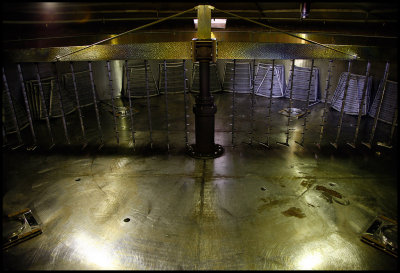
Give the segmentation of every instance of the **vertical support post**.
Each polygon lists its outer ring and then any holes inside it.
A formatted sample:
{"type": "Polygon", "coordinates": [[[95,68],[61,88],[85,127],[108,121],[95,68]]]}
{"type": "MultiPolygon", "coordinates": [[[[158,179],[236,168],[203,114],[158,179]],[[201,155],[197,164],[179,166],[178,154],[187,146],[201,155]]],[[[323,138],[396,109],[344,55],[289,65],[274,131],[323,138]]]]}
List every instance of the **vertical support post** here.
{"type": "Polygon", "coordinates": [[[375,132],[378,120],[380,113],[381,107],[383,102],[384,96],[386,90],[386,86],[389,72],[389,67],[390,65],[388,61],[386,64],[384,75],[382,92],[380,98],[380,99],[376,113],[376,115],[374,119],[374,123],[373,124],[372,129],[369,140],[368,142],[363,142],[361,143],[370,149],[371,149],[371,147],[375,132]]]}
{"type": "Polygon", "coordinates": [[[251,114],[250,118],[251,120],[249,136],[249,140],[250,140],[249,144],[252,145],[253,141],[254,125],[254,113],[255,95],[255,59],[253,59],[252,83],[251,98],[251,114]]]}
{"type": "Polygon", "coordinates": [[[337,127],[338,127],[336,136],[335,141],[330,143],[331,145],[337,149],[337,143],[339,139],[340,134],[343,120],[344,110],[347,94],[349,83],[351,71],[352,60],[349,60],[348,65],[347,77],[346,77],[344,93],[343,95],[341,108],[339,121],[337,127]]]}
{"type": "Polygon", "coordinates": [[[151,150],[153,147],[152,130],[151,112],[150,105],[150,101],[148,83],[148,77],[147,64],[147,60],[144,60],[145,70],[145,78],[146,92],[147,106],[148,112],[148,116],[149,132],[150,144],[151,150]]]}
{"type": "Polygon", "coordinates": [[[134,152],[135,150],[135,135],[133,119],[132,102],[130,90],[130,73],[128,73],[128,62],[129,61],[125,60],[125,68],[127,83],[127,91],[129,104],[130,114],[131,128],[133,147],[134,152]]]}
{"type": "Polygon", "coordinates": [[[370,65],[371,67],[370,61],[368,61],[366,70],[366,74],[363,88],[362,93],[361,105],[359,106],[359,110],[355,132],[354,137],[352,142],[347,142],[347,144],[353,148],[355,148],[356,143],[359,131],[360,124],[361,122],[362,112],[365,102],[366,93],[368,81],[370,70],[370,65]]]}
{"type": "Polygon", "coordinates": [[[83,150],[87,145],[87,141],[85,131],[82,114],[79,99],[76,82],[73,65],[73,62],[70,62],[70,66],[73,83],[75,96],[76,100],[78,114],[80,122],[82,134],[84,142],[84,144],[82,148],[83,150]]]}
{"type": "Polygon", "coordinates": [[[196,144],[193,144],[187,147],[187,151],[190,156],[197,158],[214,158],[223,154],[223,150],[222,146],[214,143],[215,114],[217,110],[213,98],[210,93],[210,83],[209,79],[210,69],[210,61],[216,61],[216,53],[215,49],[216,43],[211,38],[211,10],[213,7],[206,5],[197,5],[198,19],[198,39],[193,41],[193,61],[199,61],[200,87],[200,92],[196,99],[196,103],[193,109],[195,116],[195,132],[196,144]]]}
{"type": "Polygon", "coordinates": [[[391,129],[389,140],[387,143],[381,142],[377,142],[377,145],[391,149],[392,147],[392,143],[394,134],[396,127],[398,112],[398,108],[397,106],[394,112],[394,116],[392,120],[391,129]]]}
{"type": "Polygon", "coordinates": [[[306,103],[306,107],[305,112],[302,132],[301,131],[302,137],[301,142],[294,141],[298,144],[301,146],[305,145],[304,144],[304,137],[306,129],[307,120],[307,116],[309,111],[309,101],[311,89],[312,80],[314,65],[314,59],[312,59],[310,75],[308,89],[306,103]]]}
{"type": "Polygon", "coordinates": [[[186,81],[186,73],[185,60],[183,60],[183,72],[184,90],[184,113],[185,131],[185,147],[187,147],[189,146],[188,141],[188,123],[187,104],[186,81]]]}
{"type": "MultiPolygon", "coordinates": [[[[169,124],[168,107],[168,90],[167,73],[166,61],[165,59],[163,63],[164,71],[164,76],[165,102],[166,111],[165,113],[166,117],[166,121],[167,139],[167,146],[168,152],[170,148],[169,139],[169,124]]],[[[185,106],[185,112],[186,110],[186,105],[185,106]]],[[[185,122],[186,124],[186,119],[185,122]]],[[[186,103],[186,101],[184,102],[186,103]]]]}
{"type": "Polygon", "coordinates": [[[32,120],[31,113],[26,93],[24,81],[20,64],[18,62],[17,67],[19,75],[19,79],[21,84],[22,92],[24,99],[24,101],[28,116],[30,127],[33,140],[34,144],[30,147],[26,149],[30,150],[34,150],[36,148],[37,144],[36,134],[35,133],[32,120]]]}
{"type": "Polygon", "coordinates": [[[97,124],[98,130],[100,137],[101,145],[100,143],[99,150],[104,144],[103,135],[101,126],[99,112],[97,102],[96,90],[94,82],[92,66],[91,67],[91,63],[89,60],[88,64],[92,90],[93,100],[95,109],[97,124]]]}
{"type": "Polygon", "coordinates": [[[70,139],[68,134],[67,125],[66,121],[64,108],[62,100],[61,89],[61,85],[57,69],[57,65],[56,62],[53,62],[53,64],[56,80],[57,92],[59,101],[61,108],[63,125],[65,136],[68,144],[70,144],[70,139]]]}
{"type": "MultiPolygon", "coordinates": [[[[18,147],[22,146],[23,145],[22,138],[20,132],[20,128],[17,119],[15,109],[10,92],[8,85],[7,79],[5,73],[4,67],[2,67],[2,73],[3,81],[5,88],[6,93],[8,100],[9,105],[12,113],[13,122],[16,129],[18,141],[19,143],[18,147]]],[[[4,131],[4,127],[3,125],[3,129],[4,131]]]]}
{"type": "Polygon", "coordinates": [[[320,148],[320,145],[322,140],[324,129],[327,119],[326,114],[327,116],[327,109],[329,95],[329,91],[331,79],[332,66],[333,60],[329,60],[328,69],[328,74],[326,82],[325,95],[325,100],[324,104],[323,113],[321,117],[321,125],[320,123],[321,128],[320,129],[319,140],[316,144],[317,147],[320,148]]]}
{"type": "Polygon", "coordinates": [[[111,72],[110,63],[107,59],[107,66],[109,82],[110,92],[111,96],[112,108],[113,117],[114,125],[114,132],[115,130],[117,144],[119,144],[119,136],[118,127],[115,110],[114,98],[112,81],[111,72]]]}
{"type": "Polygon", "coordinates": [[[267,127],[267,142],[266,144],[268,148],[269,146],[269,137],[271,129],[271,112],[272,102],[273,88],[273,84],[275,68],[275,61],[273,58],[272,63],[272,74],[270,91],[269,98],[268,110],[267,121],[268,126],[267,127]]]}
{"type": "Polygon", "coordinates": [[[289,138],[289,128],[291,116],[292,106],[292,99],[293,83],[294,73],[295,59],[292,59],[291,70],[290,80],[289,97],[289,105],[288,112],[287,129],[285,133],[286,135],[286,142],[277,142],[277,144],[279,144],[289,146],[288,142],[289,138]]]}
{"type": "Polygon", "coordinates": [[[233,91],[232,96],[232,109],[231,118],[232,116],[231,123],[231,136],[232,134],[231,140],[232,146],[235,147],[234,139],[235,137],[235,128],[234,126],[236,109],[235,108],[235,91],[236,71],[236,59],[234,59],[233,62],[233,72],[232,87],[233,91]]]}
{"type": "Polygon", "coordinates": [[[52,143],[49,148],[50,149],[52,149],[54,146],[55,145],[53,136],[50,123],[47,107],[45,101],[44,94],[41,81],[39,68],[38,63],[35,63],[36,71],[36,77],[38,82],[40,95],[41,99],[41,103],[43,104],[43,108],[45,112],[45,116],[48,132],[51,139],[51,143],[52,143]]]}

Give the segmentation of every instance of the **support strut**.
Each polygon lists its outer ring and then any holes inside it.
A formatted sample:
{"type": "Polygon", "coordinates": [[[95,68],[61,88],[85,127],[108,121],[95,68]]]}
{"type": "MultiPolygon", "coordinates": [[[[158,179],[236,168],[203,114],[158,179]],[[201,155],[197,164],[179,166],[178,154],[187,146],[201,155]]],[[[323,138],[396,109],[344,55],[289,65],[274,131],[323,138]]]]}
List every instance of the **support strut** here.
{"type": "Polygon", "coordinates": [[[211,38],[211,7],[207,5],[197,5],[198,17],[198,39],[193,41],[193,56],[194,61],[199,61],[200,83],[200,92],[196,99],[196,103],[193,108],[193,111],[195,115],[195,137],[196,143],[187,147],[187,151],[190,156],[203,159],[210,158],[215,158],[221,156],[224,150],[222,146],[214,143],[215,115],[217,108],[210,93],[210,61],[215,62],[215,42],[211,38]]]}

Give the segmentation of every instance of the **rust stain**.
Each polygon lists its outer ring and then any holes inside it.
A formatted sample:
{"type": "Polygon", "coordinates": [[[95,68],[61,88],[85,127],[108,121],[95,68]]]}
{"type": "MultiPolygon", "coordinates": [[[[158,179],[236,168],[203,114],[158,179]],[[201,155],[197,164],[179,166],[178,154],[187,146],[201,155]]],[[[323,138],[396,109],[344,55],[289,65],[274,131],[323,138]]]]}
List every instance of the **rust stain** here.
{"type": "Polygon", "coordinates": [[[303,218],[307,216],[302,212],[300,208],[292,207],[287,210],[282,212],[282,214],[286,216],[287,217],[293,216],[299,218],[303,218]]]}

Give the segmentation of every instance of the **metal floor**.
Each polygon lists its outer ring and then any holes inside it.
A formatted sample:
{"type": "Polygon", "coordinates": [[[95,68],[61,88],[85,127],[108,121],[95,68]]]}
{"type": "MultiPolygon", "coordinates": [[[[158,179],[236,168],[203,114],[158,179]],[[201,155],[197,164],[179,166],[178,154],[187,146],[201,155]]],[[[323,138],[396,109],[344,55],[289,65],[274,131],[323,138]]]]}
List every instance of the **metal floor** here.
{"type": "MultiPolygon", "coordinates": [[[[73,146],[66,146],[61,121],[55,119],[52,124],[57,146],[48,152],[49,143],[44,120],[42,130],[38,130],[39,147],[33,151],[3,149],[3,215],[28,207],[37,214],[42,224],[43,233],[3,252],[3,269],[67,270],[80,269],[167,269],[282,270],[305,269],[336,270],[396,270],[397,259],[360,241],[360,235],[378,214],[397,220],[397,142],[392,150],[375,146],[370,151],[359,143],[355,151],[344,143],[352,139],[357,117],[345,116],[338,149],[334,149],[329,143],[335,139],[338,112],[330,108],[326,133],[319,149],[313,144],[318,140],[323,103],[312,106],[308,121],[304,148],[293,142],[300,139],[302,118],[293,122],[289,147],[278,145],[276,141],[285,141],[286,117],[277,112],[288,105],[287,99],[273,99],[270,149],[256,143],[256,139],[265,142],[265,122],[267,98],[256,96],[254,144],[248,146],[250,125],[250,95],[236,94],[237,104],[235,148],[231,146],[231,112],[232,94],[214,94],[217,107],[215,142],[224,146],[226,152],[220,158],[205,160],[194,159],[184,154],[185,139],[182,94],[169,96],[170,150],[168,154],[166,144],[164,96],[151,97],[154,149],[149,148],[146,99],[134,100],[136,140],[136,152],[132,148],[129,117],[119,117],[120,145],[116,144],[111,114],[102,106],[102,125],[106,144],[101,150],[97,150],[98,140],[94,111],[89,108],[84,115],[89,146],[82,150],[79,121],[76,111],[67,117],[73,146]],[[325,187],[340,194],[340,199],[320,190],[325,187]]],[[[189,121],[189,144],[194,143],[194,115],[191,109],[195,98],[190,94],[189,121]]],[[[372,118],[364,116],[358,141],[368,139],[372,118]]],[[[374,141],[386,140],[389,128],[379,124],[374,141]]],[[[24,129],[24,140],[29,139],[29,129],[24,129]]]]}

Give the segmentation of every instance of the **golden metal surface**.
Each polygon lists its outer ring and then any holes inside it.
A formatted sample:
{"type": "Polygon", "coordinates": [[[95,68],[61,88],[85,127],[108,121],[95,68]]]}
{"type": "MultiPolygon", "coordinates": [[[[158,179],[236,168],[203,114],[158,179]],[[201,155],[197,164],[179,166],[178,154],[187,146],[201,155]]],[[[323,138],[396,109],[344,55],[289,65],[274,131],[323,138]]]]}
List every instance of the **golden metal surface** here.
{"type": "MultiPolygon", "coordinates": [[[[346,59],[351,58],[346,55],[316,45],[279,43],[226,42],[220,41],[217,45],[218,59],[311,59],[346,59]]],[[[156,59],[160,60],[169,59],[191,59],[191,41],[186,42],[173,42],[151,43],[126,44],[110,45],[96,45],[91,48],[65,57],[61,61],[97,61],[101,60],[150,59],[156,59]]],[[[84,47],[73,47],[36,48],[28,49],[3,49],[3,60],[11,62],[50,62],[55,61],[56,57],[73,52],[84,47]]],[[[340,46],[338,45],[333,47],[352,54],[357,54],[363,60],[394,60],[397,56],[397,48],[391,48],[368,46],[340,46]]]]}
{"type": "Polygon", "coordinates": [[[198,26],[197,35],[198,39],[211,39],[211,9],[213,9],[214,8],[208,5],[200,5],[196,7],[197,9],[198,26]]]}

